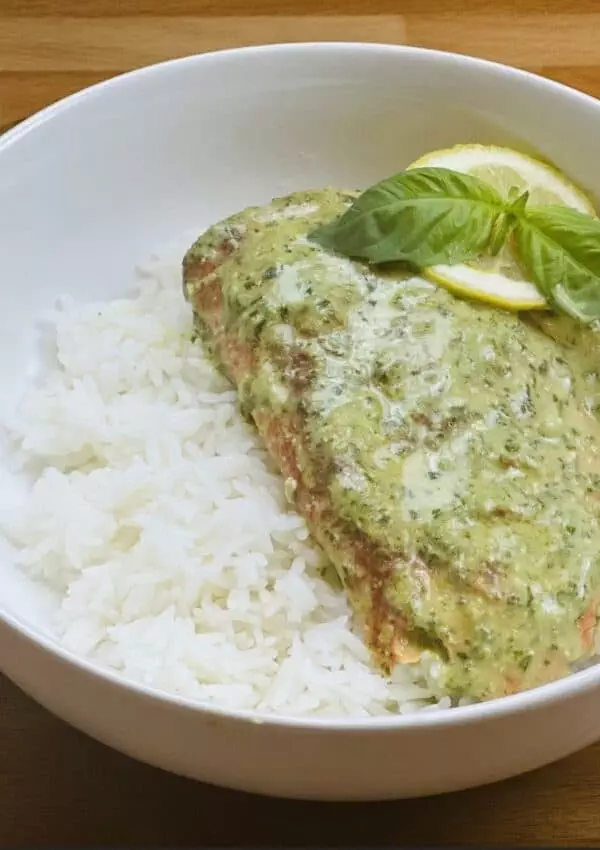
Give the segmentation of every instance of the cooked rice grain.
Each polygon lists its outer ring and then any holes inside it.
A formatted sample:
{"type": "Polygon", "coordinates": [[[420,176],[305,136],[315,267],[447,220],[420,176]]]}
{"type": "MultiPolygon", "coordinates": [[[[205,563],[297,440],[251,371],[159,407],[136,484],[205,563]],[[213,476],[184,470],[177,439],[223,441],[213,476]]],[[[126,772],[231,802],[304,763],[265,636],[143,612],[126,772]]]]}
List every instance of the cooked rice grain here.
{"type": "Polygon", "coordinates": [[[16,548],[18,562],[29,575],[55,589],[59,601],[53,627],[60,642],[70,650],[154,688],[227,707],[288,715],[357,716],[387,714],[449,704],[425,682],[424,667],[400,667],[389,682],[372,669],[366,649],[352,629],[351,614],[343,593],[319,577],[322,557],[308,538],[305,522],[285,502],[282,480],[271,467],[255,432],[241,419],[231,386],[215,370],[193,338],[192,315],[182,296],[179,261],[186,241],[141,271],[134,297],[81,306],[65,298],[51,317],[56,351],[38,384],[29,388],[7,429],[22,467],[36,472],[28,498],[4,518],[3,529],[16,548]]]}

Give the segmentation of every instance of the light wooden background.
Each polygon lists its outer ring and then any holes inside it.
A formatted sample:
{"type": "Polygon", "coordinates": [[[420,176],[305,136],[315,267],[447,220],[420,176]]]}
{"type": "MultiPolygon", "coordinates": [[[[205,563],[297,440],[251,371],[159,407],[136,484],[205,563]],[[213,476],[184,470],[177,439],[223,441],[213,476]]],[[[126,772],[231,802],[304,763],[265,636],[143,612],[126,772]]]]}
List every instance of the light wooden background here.
{"type": "Polygon", "coordinates": [[[373,0],[0,0],[0,125],[16,121],[49,102],[92,83],[134,67],[190,53],[261,42],[319,40],[354,40],[404,43],[474,54],[538,72],[600,96],[600,0],[373,0]]]}
{"type": "MultiPolygon", "coordinates": [[[[113,752],[65,726],[0,678],[0,845],[124,845],[302,846],[436,844],[600,845],[600,744],[544,770],[499,785],[436,799],[373,805],[336,806],[265,800],[208,788],[149,768],[113,752]]],[[[600,97],[600,0],[245,0],[0,0],[0,127],[16,122],[44,105],[89,84],[138,66],[194,52],[263,42],[317,40],[359,40],[408,43],[478,55],[533,70],[600,97]]]]}

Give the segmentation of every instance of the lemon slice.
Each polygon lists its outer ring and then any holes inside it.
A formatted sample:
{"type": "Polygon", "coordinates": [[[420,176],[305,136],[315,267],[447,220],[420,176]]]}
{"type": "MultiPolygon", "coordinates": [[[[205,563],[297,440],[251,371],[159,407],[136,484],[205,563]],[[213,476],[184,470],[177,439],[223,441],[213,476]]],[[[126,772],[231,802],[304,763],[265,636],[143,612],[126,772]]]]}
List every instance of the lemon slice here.
{"type": "MultiPolygon", "coordinates": [[[[510,193],[529,191],[528,203],[532,206],[559,205],[570,207],[588,215],[596,215],[593,205],[584,193],[555,168],[517,151],[505,147],[467,144],[431,152],[412,163],[408,168],[440,167],[475,176],[493,186],[503,198],[508,199],[510,193]]],[[[464,264],[433,266],[422,271],[426,277],[459,295],[478,299],[506,309],[517,310],[545,309],[549,306],[537,288],[523,277],[523,273],[508,244],[495,257],[483,256],[464,264]]]]}

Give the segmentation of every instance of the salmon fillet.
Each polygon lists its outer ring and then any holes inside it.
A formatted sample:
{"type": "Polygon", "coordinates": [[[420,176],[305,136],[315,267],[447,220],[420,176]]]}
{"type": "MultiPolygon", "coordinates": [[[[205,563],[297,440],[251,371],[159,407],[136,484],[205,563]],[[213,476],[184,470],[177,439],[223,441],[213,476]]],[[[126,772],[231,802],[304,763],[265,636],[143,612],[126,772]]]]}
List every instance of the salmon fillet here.
{"type": "Polygon", "coordinates": [[[592,653],[599,580],[600,524],[596,454],[597,422],[587,404],[591,379],[586,362],[565,358],[562,342],[515,315],[465,302],[397,266],[378,271],[326,252],[307,238],[312,229],[344,212],[356,194],[329,189],[296,194],[247,210],[213,226],[194,243],[183,259],[184,294],[192,305],[199,335],[216,362],[237,388],[241,410],[255,425],[286,482],[286,491],[339,574],[376,665],[387,674],[398,664],[430,659],[430,669],[450,695],[489,699],[560,677],[592,653]]]}

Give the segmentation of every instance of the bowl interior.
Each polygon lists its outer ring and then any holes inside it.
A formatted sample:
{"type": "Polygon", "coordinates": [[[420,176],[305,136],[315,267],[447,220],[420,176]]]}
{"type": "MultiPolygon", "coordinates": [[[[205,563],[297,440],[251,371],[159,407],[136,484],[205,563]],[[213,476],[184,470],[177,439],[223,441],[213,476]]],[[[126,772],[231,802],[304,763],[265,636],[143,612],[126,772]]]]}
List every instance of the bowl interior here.
{"type": "MultiPolygon", "coordinates": [[[[600,166],[594,138],[600,133],[600,105],[585,96],[498,66],[420,50],[356,45],[299,45],[261,48],[195,57],[131,74],[67,100],[0,141],[0,394],[4,414],[35,367],[34,319],[64,292],[82,300],[107,298],[128,291],[136,263],[147,259],[154,249],[192,227],[197,230],[238,209],[298,189],[326,185],[361,187],[399,170],[427,150],[467,141],[507,143],[547,156],[592,192],[600,189],[600,166]]],[[[0,550],[0,607],[35,629],[44,629],[48,598],[16,573],[8,549],[0,550]]],[[[14,482],[2,468],[2,501],[9,496],[14,482]]]]}

